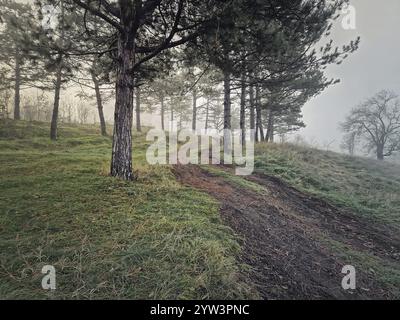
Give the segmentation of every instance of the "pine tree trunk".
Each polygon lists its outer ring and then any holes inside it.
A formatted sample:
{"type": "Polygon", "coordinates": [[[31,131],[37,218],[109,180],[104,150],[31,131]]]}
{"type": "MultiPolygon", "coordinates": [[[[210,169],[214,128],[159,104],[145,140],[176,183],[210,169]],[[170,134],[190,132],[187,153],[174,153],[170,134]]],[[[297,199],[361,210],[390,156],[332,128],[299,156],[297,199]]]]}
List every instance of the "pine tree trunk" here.
{"type": "MultiPolygon", "coordinates": [[[[62,82],[63,60],[63,56],[60,51],[57,58],[57,70],[55,86],[55,90],[54,103],[51,123],[50,134],[50,140],[57,140],[58,128],[58,119],[59,107],[61,87],[62,82]]],[[[61,29],[62,27],[61,34],[61,47],[63,46],[64,40],[64,1],[61,1],[61,29]]]]}
{"type": "Polygon", "coordinates": [[[15,86],[14,111],[14,118],[15,120],[19,120],[21,119],[20,108],[20,96],[21,76],[21,69],[20,63],[21,65],[21,60],[17,47],[15,54],[15,86]]]}
{"type": "Polygon", "coordinates": [[[260,100],[260,90],[259,86],[256,86],[256,96],[255,100],[256,108],[255,106],[256,112],[256,136],[255,138],[256,142],[259,142],[264,140],[264,135],[262,121],[261,107],[260,100]]]}
{"type": "Polygon", "coordinates": [[[53,109],[51,124],[50,135],[50,139],[53,140],[57,140],[58,122],[59,107],[60,97],[62,78],[62,68],[63,58],[61,54],[60,54],[57,60],[58,66],[56,77],[55,88],[54,102],[53,109]]]}
{"type": "Polygon", "coordinates": [[[266,136],[266,141],[269,142],[274,142],[274,116],[272,108],[269,109],[268,120],[268,124],[266,136]]]}
{"type": "Polygon", "coordinates": [[[141,123],[141,91],[140,87],[137,87],[136,90],[136,128],[137,132],[142,132],[141,123]]]}
{"type": "Polygon", "coordinates": [[[126,40],[122,34],[118,42],[118,66],[116,84],[116,98],[114,120],[113,147],[112,148],[111,175],[117,177],[127,180],[133,180],[134,176],[132,170],[132,133],[133,111],[134,77],[132,70],[134,61],[134,51],[132,41],[126,40]]]}
{"type": "Polygon", "coordinates": [[[165,112],[164,97],[162,97],[161,100],[161,124],[162,130],[165,130],[165,112]]]}
{"type": "Polygon", "coordinates": [[[245,146],[246,140],[246,134],[245,132],[246,128],[245,123],[246,119],[245,115],[246,101],[246,88],[245,77],[246,76],[242,75],[241,82],[241,93],[240,112],[240,120],[241,138],[241,142],[243,146],[245,146]]]}
{"type": "Polygon", "coordinates": [[[231,140],[231,136],[229,132],[226,130],[231,130],[231,77],[230,72],[226,71],[224,71],[224,152],[226,153],[230,153],[231,140]]]}
{"type": "MultiPolygon", "coordinates": [[[[255,111],[254,94],[254,88],[251,84],[249,92],[250,106],[250,129],[254,131],[256,129],[255,122],[255,111]]],[[[255,136],[251,135],[251,139],[254,140],[254,137],[255,136]]]]}
{"type": "Polygon", "coordinates": [[[99,82],[94,71],[91,72],[93,82],[94,84],[96,97],[98,113],[99,115],[100,125],[101,129],[101,133],[103,136],[107,136],[106,125],[103,109],[102,99],[101,95],[99,82]]]}
{"type": "Polygon", "coordinates": [[[195,88],[194,87],[192,94],[193,102],[193,106],[192,123],[192,130],[195,131],[197,127],[197,92],[195,88]]]}

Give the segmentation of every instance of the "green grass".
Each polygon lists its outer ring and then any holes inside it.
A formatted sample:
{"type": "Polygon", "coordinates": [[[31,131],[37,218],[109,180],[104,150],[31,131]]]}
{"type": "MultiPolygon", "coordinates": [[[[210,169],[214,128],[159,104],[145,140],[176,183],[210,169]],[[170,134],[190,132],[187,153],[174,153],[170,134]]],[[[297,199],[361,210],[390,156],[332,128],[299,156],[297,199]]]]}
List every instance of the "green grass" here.
{"type": "MultiPolygon", "coordinates": [[[[179,185],[168,166],[147,166],[145,159],[146,141],[142,135],[134,134],[134,165],[139,174],[139,181],[127,182],[108,176],[112,139],[100,136],[97,126],[62,125],[58,142],[49,142],[49,124],[8,121],[0,120],[0,299],[33,298],[76,299],[80,298],[99,299],[234,299],[257,298],[257,294],[244,277],[246,266],[238,264],[236,258],[241,249],[233,232],[223,224],[219,216],[219,204],[208,195],[179,185]],[[57,290],[50,292],[41,289],[41,267],[48,264],[55,265],[57,272],[57,290]]],[[[259,144],[256,148],[256,171],[279,177],[295,187],[369,218],[400,228],[400,166],[292,145],[259,144]]],[[[387,265],[375,257],[356,251],[330,239],[321,239],[337,254],[341,254],[380,275],[383,282],[395,292],[400,280],[397,266],[387,265]]],[[[210,172],[244,188],[263,194],[266,190],[257,184],[212,167],[206,167],[210,172]]]]}
{"type": "Polygon", "coordinates": [[[261,144],[256,147],[255,167],[256,171],[281,178],[290,184],[303,191],[310,193],[326,200],[336,205],[346,207],[356,213],[375,220],[384,222],[400,228],[400,166],[394,164],[358,157],[351,157],[332,152],[326,152],[305,147],[286,144],[281,145],[275,144],[261,144]]]}
{"type": "Polygon", "coordinates": [[[177,183],[169,167],[148,167],[144,160],[146,143],[143,136],[134,135],[134,165],[139,174],[138,182],[126,182],[108,176],[111,142],[110,138],[100,137],[97,127],[85,126],[61,126],[59,141],[55,142],[48,141],[48,124],[7,121],[0,121],[0,299],[50,298],[59,299],[89,298],[94,299],[236,299],[258,297],[239,274],[245,266],[239,265],[235,258],[240,252],[240,248],[232,231],[223,225],[219,216],[217,203],[208,196],[177,183]],[[57,272],[57,289],[53,292],[44,291],[41,287],[41,268],[45,265],[54,265],[57,272]]]}
{"type": "Polygon", "coordinates": [[[385,286],[386,292],[391,293],[396,299],[400,299],[400,269],[398,263],[396,263],[385,261],[381,258],[377,256],[354,250],[350,246],[322,235],[320,235],[320,240],[326,244],[337,256],[349,262],[358,270],[362,270],[369,275],[385,286]]]}

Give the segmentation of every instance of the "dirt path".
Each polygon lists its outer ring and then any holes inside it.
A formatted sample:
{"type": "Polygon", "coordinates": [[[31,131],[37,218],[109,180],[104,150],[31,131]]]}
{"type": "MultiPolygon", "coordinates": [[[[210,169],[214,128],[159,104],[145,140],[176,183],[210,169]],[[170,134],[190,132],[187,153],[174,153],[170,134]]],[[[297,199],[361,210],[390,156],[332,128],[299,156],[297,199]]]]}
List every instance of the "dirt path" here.
{"type": "Polygon", "coordinates": [[[366,253],[392,263],[399,263],[400,239],[396,231],[374,225],[368,221],[339,210],[323,201],[302,193],[277,179],[261,175],[254,175],[247,179],[262,186],[265,191],[259,192],[238,186],[197,166],[175,166],[174,173],[183,184],[191,186],[206,192],[221,202],[221,215],[225,223],[231,227],[243,240],[242,261],[251,266],[250,278],[264,299],[352,299],[375,298],[382,299],[393,298],[371,273],[357,270],[357,289],[353,292],[344,291],[341,287],[342,267],[351,263],[334,252],[324,239],[339,241],[352,250],[366,253]]]}

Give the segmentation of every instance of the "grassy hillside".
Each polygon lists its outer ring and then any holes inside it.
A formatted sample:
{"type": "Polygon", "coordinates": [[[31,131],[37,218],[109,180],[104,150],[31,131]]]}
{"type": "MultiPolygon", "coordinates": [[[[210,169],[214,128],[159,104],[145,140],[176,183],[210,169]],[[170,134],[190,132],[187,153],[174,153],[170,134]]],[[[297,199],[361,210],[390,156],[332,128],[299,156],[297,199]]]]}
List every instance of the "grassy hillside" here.
{"type": "MultiPolygon", "coordinates": [[[[371,221],[370,225],[382,230],[391,230],[396,235],[400,229],[400,165],[363,158],[346,156],[332,152],[326,152],[290,144],[284,145],[265,144],[257,146],[256,157],[256,172],[265,174],[279,178],[301,191],[325,200],[337,207],[371,221]]],[[[365,250],[356,249],[343,241],[339,241],[329,236],[324,230],[314,235],[320,241],[335,255],[351,263],[386,287],[385,292],[391,292],[395,297],[400,298],[400,268],[398,263],[399,253],[392,247],[393,256],[397,262],[386,260],[365,250]]],[[[374,246],[374,243],[365,243],[364,247],[374,246]]],[[[383,236],[388,235],[383,231],[383,236]]]]}
{"type": "Polygon", "coordinates": [[[289,144],[262,144],[256,147],[256,157],[255,161],[256,171],[281,178],[294,187],[322,198],[338,206],[348,208],[354,212],[377,221],[387,223],[400,228],[400,166],[395,164],[357,157],[352,157],[332,152],[327,152],[289,144]]]}
{"type": "Polygon", "coordinates": [[[144,160],[146,144],[142,136],[135,136],[135,167],[139,172],[140,179],[135,184],[107,177],[110,154],[111,140],[100,136],[96,127],[61,126],[59,142],[49,142],[48,135],[48,124],[0,121],[0,298],[66,298],[203,299],[246,298],[255,296],[239,275],[240,266],[234,258],[241,250],[232,232],[220,222],[217,202],[205,194],[180,186],[167,167],[148,167],[144,160]],[[57,272],[57,291],[49,293],[41,289],[41,267],[48,264],[55,265],[57,272]]]}
{"type": "MultiPolygon", "coordinates": [[[[241,254],[240,239],[220,218],[220,204],[212,196],[180,184],[168,166],[147,166],[145,159],[146,143],[143,135],[134,135],[134,165],[139,174],[139,182],[125,182],[108,176],[112,139],[100,136],[97,126],[61,125],[59,141],[50,143],[48,124],[8,121],[0,120],[0,299],[18,298],[165,299],[234,299],[259,297],[248,277],[248,267],[238,263],[237,257],[241,254]],[[55,265],[57,272],[57,290],[52,293],[41,290],[41,267],[48,264],[55,265]]],[[[302,192],[321,198],[338,207],[367,219],[374,225],[400,229],[400,166],[289,145],[260,144],[256,148],[256,172],[280,178],[302,192]]],[[[319,244],[343,261],[356,262],[369,277],[376,278],[394,295],[400,296],[400,270],[393,257],[389,262],[365,249],[361,250],[338,237],[331,237],[325,228],[312,228],[313,232],[308,239],[312,246],[319,244]]],[[[254,193],[269,202],[268,189],[253,180],[232,175],[226,168],[208,167],[207,170],[244,190],[254,193]]],[[[289,230],[278,230],[283,234],[289,230]]],[[[286,199],[281,199],[283,207],[286,199]]]]}
{"type": "MultiPolygon", "coordinates": [[[[264,256],[267,247],[275,240],[270,255],[273,256],[280,246],[289,251],[292,258],[298,254],[299,258],[292,264],[294,268],[301,267],[303,257],[306,261],[308,275],[302,275],[307,279],[312,278],[312,257],[309,252],[318,247],[317,253],[328,252],[328,257],[321,260],[332,258],[341,265],[350,264],[356,267],[359,281],[363,287],[358,287],[358,294],[368,294],[375,298],[383,295],[400,298],[399,234],[400,228],[400,166],[368,159],[341,155],[289,144],[261,144],[256,147],[255,174],[251,177],[239,177],[234,175],[232,170],[222,167],[215,168],[204,166],[204,170],[241,190],[238,196],[251,190],[266,200],[264,204],[255,196],[247,202],[245,196],[234,209],[241,215],[261,216],[265,210],[263,217],[291,217],[279,226],[276,239],[270,239],[260,245],[264,256]],[[291,223],[300,225],[299,238],[304,238],[299,242],[290,242],[285,246],[285,237],[296,237],[296,232],[288,227],[291,223]],[[307,245],[310,240],[310,247],[299,254],[307,245]],[[374,283],[379,289],[371,289],[374,283]],[[326,205],[326,201],[334,206],[326,205]],[[271,205],[275,208],[268,210],[271,205]]],[[[269,236],[273,235],[274,224],[267,224],[261,227],[260,238],[266,229],[269,236]]],[[[258,225],[263,224],[266,218],[262,218],[254,227],[250,234],[255,234],[258,225]]],[[[277,258],[270,268],[275,269],[280,258],[277,258]]],[[[288,278],[297,272],[300,278],[301,271],[294,271],[284,278],[288,278]]],[[[331,270],[336,274],[340,273],[340,266],[331,270]]],[[[226,198],[228,208],[234,205],[226,198]]],[[[326,268],[332,268],[332,261],[326,268]]],[[[327,283],[321,282],[321,288],[327,283]]],[[[201,177],[199,185],[203,184],[201,177]]]]}

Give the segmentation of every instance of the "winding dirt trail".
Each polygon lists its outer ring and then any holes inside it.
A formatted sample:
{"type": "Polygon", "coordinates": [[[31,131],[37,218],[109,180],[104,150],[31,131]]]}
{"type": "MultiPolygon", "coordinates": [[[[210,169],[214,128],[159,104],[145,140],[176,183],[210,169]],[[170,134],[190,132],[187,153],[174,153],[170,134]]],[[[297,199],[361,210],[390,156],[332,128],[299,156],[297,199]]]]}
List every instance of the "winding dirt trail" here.
{"type": "MultiPolygon", "coordinates": [[[[197,166],[178,166],[174,167],[175,176],[184,184],[208,193],[221,203],[220,213],[224,222],[228,225],[242,238],[243,251],[240,259],[251,267],[250,278],[263,299],[388,299],[393,298],[388,291],[370,271],[357,270],[357,289],[351,292],[341,289],[342,267],[352,263],[347,252],[361,252],[390,263],[400,263],[400,238],[396,230],[392,230],[338,209],[321,200],[301,192],[287,185],[278,179],[262,175],[254,175],[246,179],[261,186],[260,192],[239,186],[207,171],[197,166]],[[332,247],[332,242],[344,244],[346,252],[339,254],[332,247]]],[[[218,168],[230,172],[230,168],[218,168]]]]}

